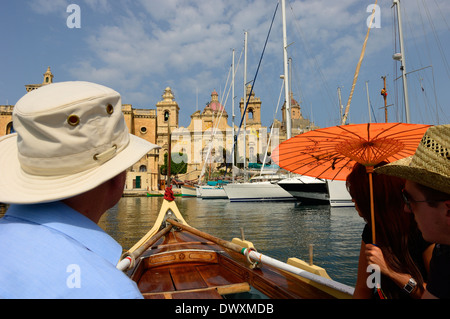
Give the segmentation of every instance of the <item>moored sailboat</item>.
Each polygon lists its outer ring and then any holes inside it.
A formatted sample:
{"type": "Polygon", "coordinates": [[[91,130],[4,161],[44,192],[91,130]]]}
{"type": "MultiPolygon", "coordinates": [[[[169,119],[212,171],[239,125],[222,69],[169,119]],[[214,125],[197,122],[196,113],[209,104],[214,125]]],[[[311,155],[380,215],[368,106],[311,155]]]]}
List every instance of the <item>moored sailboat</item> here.
{"type": "Polygon", "coordinates": [[[206,185],[197,185],[197,197],[204,199],[226,199],[228,198],[226,193],[224,189],[224,183],[221,181],[208,181],[206,185]]]}
{"type": "Polygon", "coordinates": [[[224,186],[224,189],[227,195],[231,202],[254,201],[277,201],[296,200],[293,196],[278,185],[276,181],[271,181],[267,180],[265,181],[258,181],[242,183],[232,183],[224,186]]]}

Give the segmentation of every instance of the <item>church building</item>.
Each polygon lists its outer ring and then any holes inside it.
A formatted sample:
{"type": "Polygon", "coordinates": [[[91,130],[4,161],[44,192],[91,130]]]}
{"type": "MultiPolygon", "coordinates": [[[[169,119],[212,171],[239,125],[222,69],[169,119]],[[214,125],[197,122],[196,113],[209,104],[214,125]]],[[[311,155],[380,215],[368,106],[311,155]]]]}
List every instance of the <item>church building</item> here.
{"type": "MultiPolygon", "coordinates": [[[[225,169],[225,163],[231,163],[231,157],[235,134],[237,133],[240,120],[245,108],[244,98],[240,99],[239,106],[240,114],[236,115],[234,131],[233,124],[229,125],[229,115],[219,101],[219,95],[214,89],[211,94],[211,98],[202,111],[198,110],[191,115],[191,123],[186,127],[179,127],[179,116],[180,108],[170,87],[166,87],[162,93],[161,100],[155,103],[156,109],[135,109],[129,104],[122,104],[122,110],[129,132],[161,147],[161,149],[153,150],[128,169],[125,190],[125,194],[143,194],[164,189],[166,176],[161,174],[160,168],[164,163],[164,154],[168,153],[171,148],[172,161],[187,161],[186,174],[177,176],[181,181],[197,180],[202,173],[206,162],[209,166],[209,170],[225,169]],[[171,139],[169,144],[169,135],[171,139]]],[[[242,163],[245,153],[245,160],[252,162],[261,161],[267,148],[268,129],[261,124],[261,100],[252,92],[250,97],[245,119],[246,129],[246,147],[244,148],[242,129],[239,137],[236,152],[238,163],[242,163]]],[[[292,126],[292,136],[317,127],[308,120],[302,117],[299,103],[292,98],[291,104],[292,126]]],[[[0,136],[14,132],[12,120],[13,105],[0,105],[0,136]]],[[[42,83],[25,85],[26,91],[28,92],[53,83],[54,76],[49,66],[44,74],[42,83]]],[[[285,117],[284,112],[282,122],[275,120],[272,127],[277,130],[278,138],[274,146],[269,146],[269,153],[278,143],[286,139],[285,117]]],[[[247,86],[247,98],[252,88],[247,86]]]]}

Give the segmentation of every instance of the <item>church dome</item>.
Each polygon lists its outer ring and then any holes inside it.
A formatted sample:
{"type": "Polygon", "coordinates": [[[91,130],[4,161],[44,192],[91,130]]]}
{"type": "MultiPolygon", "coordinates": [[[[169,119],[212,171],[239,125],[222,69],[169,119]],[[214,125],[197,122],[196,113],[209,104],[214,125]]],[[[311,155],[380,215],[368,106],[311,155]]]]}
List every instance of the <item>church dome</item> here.
{"type": "Polygon", "coordinates": [[[218,94],[215,89],[211,94],[211,100],[207,106],[208,107],[214,112],[220,112],[223,110],[225,114],[226,112],[224,108],[220,103],[218,98],[218,94]]]}

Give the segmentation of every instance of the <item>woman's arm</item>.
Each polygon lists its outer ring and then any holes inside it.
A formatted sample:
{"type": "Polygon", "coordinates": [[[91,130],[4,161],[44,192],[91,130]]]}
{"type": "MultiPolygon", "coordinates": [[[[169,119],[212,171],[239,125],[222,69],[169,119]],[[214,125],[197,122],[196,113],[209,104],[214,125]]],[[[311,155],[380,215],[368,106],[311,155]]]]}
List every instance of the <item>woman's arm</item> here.
{"type": "Polygon", "coordinates": [[[366,246],[362,240],[361,245],[358,266],[357,280],[353,297],[355,299],[371,299],[373,294],[372,290],[367,285],[367,279],[369,275],[367,271],[367,259],[365,254],[366,246]]]}
{"type": "MultiPolygon", "coordinates": [[[[376,246],[371,244],[366,245],[365,253],[366,259],[368,264],[375,264],[379,266],[381,272],[385,275],[389,277],[395,284],[401,288],[404,288],[409,281],[413,277],[409,274],[403,273],[399,273],[393,270],[389,267],[385,261],[383,254],[380,248],[376,246]]],[[[424,291],[419,289],[418,290],[416,286],[410,294],[412,296],[410,297],[418,299],[421,298],[424,291]]]]}

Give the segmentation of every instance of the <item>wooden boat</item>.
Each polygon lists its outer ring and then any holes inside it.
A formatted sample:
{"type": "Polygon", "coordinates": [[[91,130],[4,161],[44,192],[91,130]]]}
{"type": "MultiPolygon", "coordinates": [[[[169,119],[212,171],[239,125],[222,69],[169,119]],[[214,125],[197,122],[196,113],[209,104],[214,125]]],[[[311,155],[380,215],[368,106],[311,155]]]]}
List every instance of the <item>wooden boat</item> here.
{"type": "Polygon", "coordinates": [[[155,224],[149,232],[127,252],[116,267],[126,272],[137,284],[145,299],[212,299],[227,298],[230,294],[234,297],[244,294],[244,298],[249,298],[249,293],[274,299],[295,298],[352,298],[353,288],[331,280],[322,268],[309,265],[295,258],[284,263],[258,253],[250,242],[236,238],[229,242],[202,232],[188,225],[179,211],[172,197],[168,196],[169,200],[165,198],[155,224]],[[307,271],[296,266],[312,269],[316,274],[307,271]]]}

